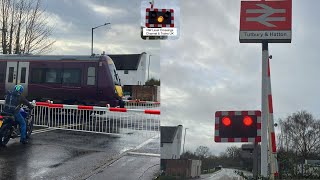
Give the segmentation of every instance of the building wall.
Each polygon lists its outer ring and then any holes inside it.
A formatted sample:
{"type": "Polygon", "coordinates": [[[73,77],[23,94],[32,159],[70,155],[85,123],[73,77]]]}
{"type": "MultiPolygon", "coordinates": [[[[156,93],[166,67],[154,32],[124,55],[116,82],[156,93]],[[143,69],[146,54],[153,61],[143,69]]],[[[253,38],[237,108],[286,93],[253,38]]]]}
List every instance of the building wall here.
{"type": "Polygon", "coordinates": [[[132,86],[132,99],[139,99],[143,101],[160,101],[160,93],[159,91],[160,87],[158,86],[132,86]]]}
{"type": "Polygon", "coordinates": [[[161,156],[160,155],[161,159],[177,159],[177,154],[174,154],[173,150],[172,152],[173,146],[173,144],[169,143],[162,143],[162,144],[161,148],[160,146],[161,156]]]}
{"type": "Polygon", "coordinates": [[[128,70],[128,74],[124,74],[125,71],[123,70],[117,70],[119,76],[121,80],[121,84],[124,85],[138,85],[142,82],[140,81],[142,80],[138,79],[138,72],[134,70],[128,70]]]}
{"type": "Polygon", "coordinates": [[[182,137],[182,132],[183,126],[179,125],[178,128],[178,130],[176,136],[174,140],[174,144],[176,144],[176,146],[174,148],[174,152],[175,152],[179,155],[178,158],[179,160],[180,158],[181,151],[182,137]]]}
{"type": "Polygon", "coordinates": [[[142,54],[139,65],[137,70],[128,70],[128,74],[124,74],[125,70],[117,70],[118,73],[121,80],[122,85],[145,85],[148,65],[146,61],[147,56],[146,54],[142,54]]]}
{"type": "Polygon", "coordinates": [[[142,81],[141,85],[145,85],[145,83],[147,79],[147,72],[148,68],[147,55],[148,54],[144,53],[141,56],[140,63],[138,67],[138,78],[141,83],[142,81]]]}
{"type": "Polygon", "coordinates": [[[176,134],[175,139],[174,137],[173,143],[162,143],[162,147],[160,147],[161,153],[161,159],[180,159],[181,149],[182,130],[182,126],[179,126],[178,131],[176,134]]]}
{"type": "Polygon", "coordinates": [[[189,160],[183,159],[177,159],[171,160],[167,159],[169,160],[163,160],[163,162],[161,163],[165,164],[165,168],[164,170],[166,175],[173,176],[178,176],[188,178],[192,178],[199,177],[201,173],[201,161],[199,160],[193,160],[187,159],[189,160]]]}
{"type": "Polygon", "coordinates": [[[192,177],[197,177],[201,175],[201,160],[192,160],[191,170],[190,175],[192,177]]]}

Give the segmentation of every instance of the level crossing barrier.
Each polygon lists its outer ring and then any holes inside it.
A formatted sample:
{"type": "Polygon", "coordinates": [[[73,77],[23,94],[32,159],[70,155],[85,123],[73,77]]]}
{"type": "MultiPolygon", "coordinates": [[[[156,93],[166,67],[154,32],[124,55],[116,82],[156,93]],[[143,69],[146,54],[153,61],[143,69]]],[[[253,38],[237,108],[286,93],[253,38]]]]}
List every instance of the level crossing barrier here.
{"type": "MultiPolygon", "coordinates": [[[[57,129],[76,131],[107,134],[137,134],[141,135],[154,136],[159,134],[160,124],[160,110],[150,109],[139,109],[117,108],[104,107],[75,105],[55,104],[48,102],[35,102],[35,107],[33,112],[34,118],[34,125],[57,129]]],[[[4,100],[0,100],[0,110],[2,111],[4,100]]]]}

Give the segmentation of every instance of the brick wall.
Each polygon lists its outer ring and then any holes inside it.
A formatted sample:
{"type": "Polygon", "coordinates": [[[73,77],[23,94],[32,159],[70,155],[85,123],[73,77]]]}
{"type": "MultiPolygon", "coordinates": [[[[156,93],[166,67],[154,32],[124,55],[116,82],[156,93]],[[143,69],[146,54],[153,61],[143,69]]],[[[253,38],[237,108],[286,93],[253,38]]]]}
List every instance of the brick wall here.
{"type": "Polygon", "coordinates": [[[140,99],[142,101],[160,101],[159,97],[161,97],[158,95],[160,91],[158,91],[159,86],[143,86],[133,85],[132,88],[132,99],[140,99]]]}

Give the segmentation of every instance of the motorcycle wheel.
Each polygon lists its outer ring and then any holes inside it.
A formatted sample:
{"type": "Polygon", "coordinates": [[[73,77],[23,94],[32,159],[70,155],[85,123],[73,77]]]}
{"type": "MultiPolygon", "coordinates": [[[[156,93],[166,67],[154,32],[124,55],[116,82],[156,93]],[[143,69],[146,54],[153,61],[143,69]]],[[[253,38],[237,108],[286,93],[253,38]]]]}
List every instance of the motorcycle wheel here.
{"type": "Polygon", "coordinates": [[[12,128],[9,128],[11,127],[7,124],[5,125],[1,128],[1,136],[2,134],[0,141],[1,145],[5,146],[9,141],[11,137],[12,132],[12,128]]]}
{"type": "Polygon", "coordinates": [[[29,122],[27,125],[27,132],[26,137],[27,139],[31,138],[31,136],[33,128],[33,119],[31,116],[31,121],[29,118],[28,122],[29,122]]]}

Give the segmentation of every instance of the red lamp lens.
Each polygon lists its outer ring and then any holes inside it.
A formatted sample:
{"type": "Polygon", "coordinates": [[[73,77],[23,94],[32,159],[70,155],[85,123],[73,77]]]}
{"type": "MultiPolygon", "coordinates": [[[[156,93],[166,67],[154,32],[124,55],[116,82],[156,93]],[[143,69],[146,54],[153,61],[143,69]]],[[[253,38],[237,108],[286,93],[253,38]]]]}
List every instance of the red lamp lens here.
{"type": "Polygon", "coordinates": [[[228,126],[232,125],[231,124],[231,119],[228,117],[224,117],[222,120],[223,125],[228,126]]]}
{"type": "Polygon", "coordinates": [[[249,126],[253,124],[253,121],[251,117],[247,116],[245,116],[243,120],[244,125],[249,126]]]}

